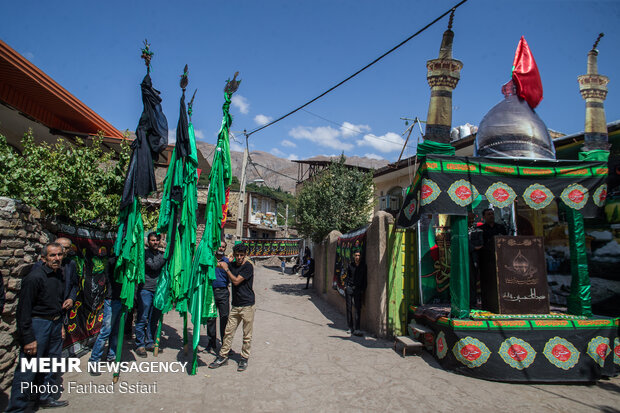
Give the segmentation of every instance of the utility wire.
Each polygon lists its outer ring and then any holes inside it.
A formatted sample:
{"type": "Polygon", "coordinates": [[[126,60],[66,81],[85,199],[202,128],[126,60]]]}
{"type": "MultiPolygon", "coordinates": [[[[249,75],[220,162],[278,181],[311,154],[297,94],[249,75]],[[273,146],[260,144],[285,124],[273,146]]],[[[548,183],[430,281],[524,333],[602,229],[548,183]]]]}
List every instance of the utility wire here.
{"type": "Polygon", "coordinates": [[[272,169],[263,165],[253,162],[254,165],[259,166],[271,172],[287,178],[297,181],[297,179],[272,169]]]}
{"type": "MultiPolygon", "coordinates": [[[[309,114],[328,122],[338,126],[342,128],[354,131],[360,134],[363,133],[361,130],[348,127],[344,126],[343,124],[339,124],[339,123],[328,119],[324,117],[309,111],[305,109],[300,109],[303,111],[309,114]]],[[[398,146],[398,142],[390,141],[390,140],[378,137],[372,134],[367,134],[365,136],[371,139],[387,142],[398,146]]]]}
{"type": "Polygon", "coordinates": [[[293,114],[314,102],[348,81],[367,69],[405,44],[409,41],[423,32],[466,2],[468,0],[462,0],[454,6],[429,23],[425,26],[409,37],[362,68],[342,81],[338,83],[316,97],[277,119],[247,133],[246,132],[246,137],[248,137],[255,133],[268,127],[280,121],[293,114]]]}

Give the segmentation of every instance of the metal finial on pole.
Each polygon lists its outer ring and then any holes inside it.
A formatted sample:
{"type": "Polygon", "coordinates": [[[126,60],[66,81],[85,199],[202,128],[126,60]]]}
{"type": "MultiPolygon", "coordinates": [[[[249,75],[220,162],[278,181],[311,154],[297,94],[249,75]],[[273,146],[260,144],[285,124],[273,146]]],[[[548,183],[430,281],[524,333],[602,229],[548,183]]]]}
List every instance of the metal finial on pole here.
{"type": "Polygon", "coordinates": [[[239,72],[235,72],[235,73],[232,80],[230,80],[230,79],[226,81],[226,85],[224,90],[226,94],[227,93],[232,94],[236,92],[241,82],[241,80],[236,81],[236,79],[239,74],[239,72]]]}
{"type": "Polygon", "coordinates": [[[188,65],[186,64],[184,68],[183,74],[181,75],[180,86],[182,89],[184,93],[188,84],[188,65]]]}
{"type": "Polygon", "coordinates": [[[146,38],[143,43],[144,43],[144,48],[141,49],[141,58],[144,59],[146,67],[147,67],[147,74],[150,73],[151,65],[150,67],[151,60],[154,54],[150,49],[150,45],[147,40],[146,38]]]}
{"type": "Polygon", "coordinates": [[[450,17],[449,20],[448,29],[451,30],[453,25],[454,15],[456,8],[453,8],[451,11],[450,17]]]}
{"type": "Polygon", "coordinates": [[[191,122],[191,118],[193,110],[193,103],[197,90],[196,88],[193,94],[191,99],[188,104],[188,115],[191,122]]]}
{"type": "Polygon", "coordinates": [[[592,48],[592,50],[596,50],[597,47],[601,39],[604,35],[604,33],[600,33],[597,38],[592,48]]]}

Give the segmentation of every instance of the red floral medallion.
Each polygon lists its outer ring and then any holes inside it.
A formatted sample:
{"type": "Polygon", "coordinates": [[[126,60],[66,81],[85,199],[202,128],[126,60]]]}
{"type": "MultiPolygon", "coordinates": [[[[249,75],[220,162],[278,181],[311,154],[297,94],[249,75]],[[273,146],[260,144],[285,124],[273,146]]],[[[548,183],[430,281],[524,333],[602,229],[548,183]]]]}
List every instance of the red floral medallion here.
{"type": "Polygon", "coordinates": [[[601,343],[603,344],[598,345],[596,349],[596,352],[600,357],[605,358],[607,355],[609,351],[609,346],[605,343],[601,343]]]}
{"type": "Polygon", "coordinates": [[[552,352],[553,356],[557,359],[562,362],[566,362],[567,361],[571,358],[571,351],[565,346],[561,344],[558,344],[553,347],[552,352]]]}
{"type": "Polygon", "coordinates": [[[583,201],[584,197],[584,193],[578,189],[573,189],[568,195],[569,199],[574,202],[576,203],[580,203],[583,201]]]}
{"type": "Polygon", "coordinates": [[[521,362],[527,359],[528,353],[526,349],[520,345],[518,344],[513,344],[509,349],[508,351],[508,355],[513,359],[518,362],[521,362]]]}
{"type": "Polygon", "coordinates": [[[539,204],[543,203],[547,198],[547,196],[544,191],[540,190],[535,190],[531,192],[530,198],[534,203],[539,204]]]}
{"type": "Polygon", "coordinates": [[[480,357],[482,353],[478,347],[472,344],[467,344],[460,351],[462,356],[466,359],[470,361],[474,361],[480,357]]]}
{"type": "Polygon", "coordinates": [[[492,194],[493,198],[499,202],[503,202],[507,200],[510,196],[510,194],[503,188],[497,188],[492,194]]]}
{"type": "Polygon", "coordinates": [[[422,194],[422,199],[426,199],[433,194],[433,190],[430,186],[425,184],[426,185],[423,185],[421,190],[422,194]]]}
{"type": "Polygon", "coordinates": [[[461,186],[456,189],[455,194],[458,198],[462,200],[466,200],[472,196],[472,192],[468,187],[464,186],[461,186]]]}

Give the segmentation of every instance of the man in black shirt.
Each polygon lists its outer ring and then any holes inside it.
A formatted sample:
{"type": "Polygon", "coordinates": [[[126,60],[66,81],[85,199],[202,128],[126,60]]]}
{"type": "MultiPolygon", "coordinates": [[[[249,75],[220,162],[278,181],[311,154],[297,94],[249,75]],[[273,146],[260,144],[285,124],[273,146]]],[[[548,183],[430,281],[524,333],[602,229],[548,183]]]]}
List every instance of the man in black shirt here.
{"type": "Polygon", "coordinates": [[[154,348],[154,339],[161,312],[161,311],[153,306],[153,300],[157,285],[157,281],[165,262],[163,252],[159,250],[160,239],[160,235],[154,232],[148,233],[148,248],[145,252],[145,283],[138,286],[138,313],[135,327],[136,347],[136,354],[141,357],[147,357],[146,351],[152,351],[154,348]]]}
{"type": "MultiPolygon", "coordinates": [[[[42,258],[44,265],[34,266],[30,273],[23,279],[17,309],[17,318],[18,338],[22,348],[20,352],[19,361],[15,371],[11,393],[11,397],[7,412],[16,412],[23,411],[27,408],[31,393],[29,389],[31,385],[35,380],[37,373],[21,368],[21,360],[41,357],[60,358],[62,350],[62,320],[64,288],[62,269],[63,247],[57,243],[52,243],[45,246],[42,251],[42,258]]],[[[38,406],[47,408],[68,406],[68,402],[57,400],[47,390],[55,387],[55,373],[47,373],[43,380],[45,391],[38,395],[38,406]]]]}
{"type": "Polygon", "coordinates": [[[494,211],[488,208],[483,210],[483,214],[484,224],[480,228],[482,231],[484,247],[488,250],[492,250],[493,248],[492,244],[494,236],[499,235],[507,235],[508,233],[504,225],[495,223],[494,211]]]}
{"type": "Polygon", "coordinates": [[[360,324],[362,301],[362,296],[366,288],[367,278],[367,268],[365,263],[361,261],[361,252],[357,249],[353,254],[353,261],[348,265],[347,274],[344,281],[347,317],[348,331],[357,336],[361,336],[360,324]],[[353,306],[355,309],[355,317],[353,317],[353,306]]]}
{"type": "Polygon", "coordinates": [[[218,356],[209,366],[209,368],[217,368],[228,363],[228,354],[231,348],[235,332],[240,322],[243,322],[243,342],[241,356],[237,370],[242,371],[246,370],[250,353],[255,307],[255,297],[253,289],[253,265],[246,259],[247,247],[243,244],[238,244],[233,247],[234,260],[230,265],[222,261],[218,262],[218,267],[224,270],[228,276],[232,284],[232,307],[229,314],[228,321],[222,346],[218,356]]]}

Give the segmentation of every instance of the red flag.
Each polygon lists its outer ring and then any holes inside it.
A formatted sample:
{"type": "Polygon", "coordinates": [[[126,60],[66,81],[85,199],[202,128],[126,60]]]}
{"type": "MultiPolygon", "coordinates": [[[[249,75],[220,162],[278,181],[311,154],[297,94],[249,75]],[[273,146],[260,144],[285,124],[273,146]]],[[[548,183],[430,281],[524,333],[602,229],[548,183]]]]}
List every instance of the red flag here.
{"type": "Polygon", "coordinates": [[[225,204],[222,205],[222,209],[223,217],[221,223],[221,227],[223,228],[226,222],[226,221],[228,214],[229,197],[230,193],[230,187],[227,187],[225,191],[225,204]]]}
{"type": "Polygon", "coordinates": [[[526,41],[522,35],[515,54],[513,66],[512,78],[517,90],[517,95],[527,101],[532,110],[539,104],[543,96],[543,90],[540,75],[535,61],[526,41]]]}

